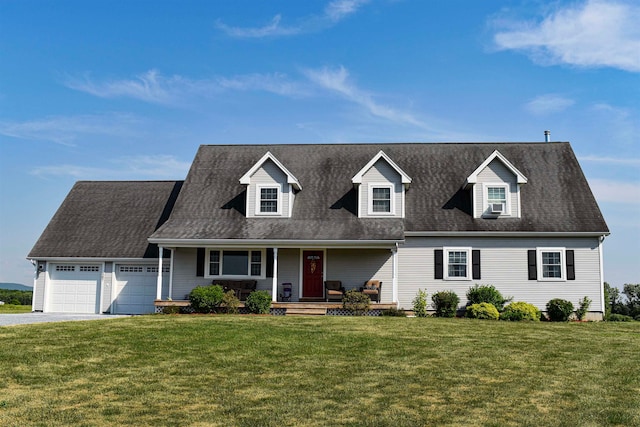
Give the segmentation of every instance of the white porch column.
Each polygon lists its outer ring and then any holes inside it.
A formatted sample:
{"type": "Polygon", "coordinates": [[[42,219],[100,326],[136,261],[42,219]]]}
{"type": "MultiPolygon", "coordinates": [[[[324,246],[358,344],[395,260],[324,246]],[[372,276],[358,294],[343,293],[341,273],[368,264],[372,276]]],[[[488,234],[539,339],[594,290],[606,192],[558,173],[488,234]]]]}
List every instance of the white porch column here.
{"type": "Polygon", "coordinates": [[[169,285],[169,296],[168,294],[169,299],[173,299],[173,282],[174,262],[174,256],[175,248],[171,249],[170,250],[170,264],[169,285]]]}
{"type": "Polygon", "coordinates": [[[156,299],[159,300],[161,299],[162,283],[162,277],[163,255],[163,247],[158,245],[159,255],[158,267],[157,284],[156,299]]]}
{"type": "Polygon", "coordinates": [[[277,302],[278,292],[278,248],[273,248],[274,257],[273,258],[273,270],[272,293],[272,300],[273,302],[277,302]]]}
{"type": "Polygon", "coordinates": [[[392,301],[397,304],[398,302],[398,248],[396,243],[396,247],[392,251],[392,301]]]}

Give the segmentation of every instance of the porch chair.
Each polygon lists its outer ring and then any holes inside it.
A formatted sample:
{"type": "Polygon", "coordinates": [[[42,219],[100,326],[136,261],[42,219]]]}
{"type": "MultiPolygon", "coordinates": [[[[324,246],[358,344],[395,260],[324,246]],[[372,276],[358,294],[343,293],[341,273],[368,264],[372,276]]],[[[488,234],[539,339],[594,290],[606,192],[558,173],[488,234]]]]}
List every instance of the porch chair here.
{"type": "Polygon", "coordinates": [[[345,291],[341,281],[325,281],[325,299],[328,303],[329,300],[337,300],[342,301],[345,291]]]}
{"type": "Polygon", "coordinates": [[[363,287],[360,288],[360,291],[366,295],[368,295],[371,300],[379,303],[380,301],[382,282],[378,280],[370,280],[365,282],[363,287]]]}

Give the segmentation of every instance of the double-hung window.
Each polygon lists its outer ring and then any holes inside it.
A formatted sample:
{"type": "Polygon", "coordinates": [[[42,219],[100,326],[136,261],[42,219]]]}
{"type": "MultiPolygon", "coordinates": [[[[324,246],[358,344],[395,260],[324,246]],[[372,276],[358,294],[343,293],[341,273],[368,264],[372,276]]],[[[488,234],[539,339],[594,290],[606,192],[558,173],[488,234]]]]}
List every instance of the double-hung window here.
{"type": "Polygon", "coordinates": [[[393,194],[393,184],[370,184],[369,191],[369,215],[389,215],[394,213],[393,194]]]}
{"type": "Polygon", "coordinates": [[[444,260],[445,264],[444,269],[445,275],[445,279],[454,280],[470,280],[471,278],[470,272],[471,268],[471,248],[444,248],[444,260]]]}
{"type": "Polygon", "coordinates": [[[565,280],[565,248],[538,248],[538,280],[565,280]]]}
{"type": "Polygon", "coordinates": [[[231,277],[264,277],[264,262],[265,258],[263,250],[223,250],[211,249],[209,252],[209,266],[208,275],[214,277],[226,276],[231,277]]]}
{"type": "Polygon", "coordinates": [[[487,213],[493,215],[509,215],[510,208],[508,199],[509,195],[509,184],[485,184],[486,210],[487,213]]]}
{"type": "Polygon", "coordinates": [[[261,214],[279,214],[280,210],[279,201],[279,188],[274,186],[259,186],[258,189],[259,202],[258,213],[261,214]]]}

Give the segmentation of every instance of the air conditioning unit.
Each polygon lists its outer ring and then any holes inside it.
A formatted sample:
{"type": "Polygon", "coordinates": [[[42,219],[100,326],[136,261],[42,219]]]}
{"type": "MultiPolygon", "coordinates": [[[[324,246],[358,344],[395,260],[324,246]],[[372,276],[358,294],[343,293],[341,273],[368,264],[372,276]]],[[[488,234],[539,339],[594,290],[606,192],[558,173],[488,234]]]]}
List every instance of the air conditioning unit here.
{"type": "Polygon", "coordinates": [[[504,211],[504,205],[501,203],[494,203],[490,204],[490,209],[492,214],[502,214],[504,211]]]}

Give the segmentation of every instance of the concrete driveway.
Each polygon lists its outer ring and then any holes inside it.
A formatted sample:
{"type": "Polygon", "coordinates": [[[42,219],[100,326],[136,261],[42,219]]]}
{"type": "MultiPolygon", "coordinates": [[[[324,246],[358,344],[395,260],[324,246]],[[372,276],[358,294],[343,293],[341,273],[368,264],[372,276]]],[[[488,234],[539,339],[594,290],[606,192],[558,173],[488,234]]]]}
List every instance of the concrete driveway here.
{"type": "Polygon", "coordinates": [[[112,319],[126,317],[132,317],[127,315],[114,315],[92,314],[78,314],[56,313],[50,313],[30,312],[32,313],[8,314],[0,314],[0,326],[8,326],[26,324],[71,321],[93,320],[102,319],[112,319]]]}

